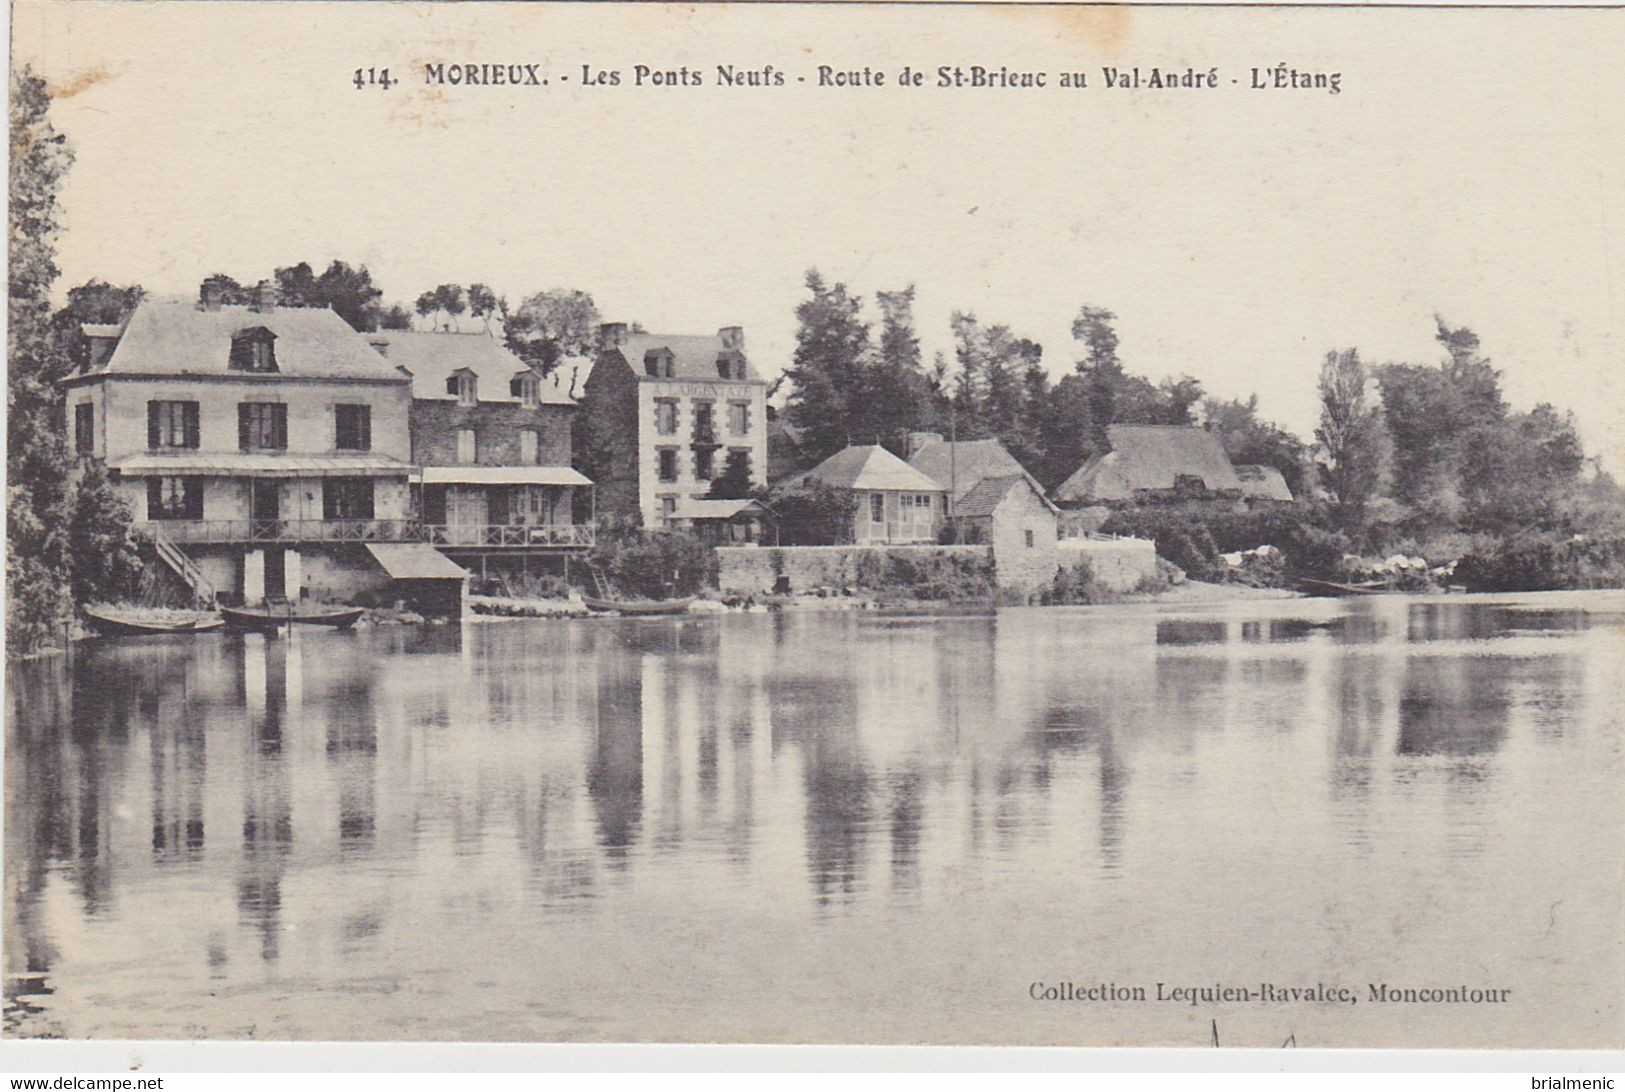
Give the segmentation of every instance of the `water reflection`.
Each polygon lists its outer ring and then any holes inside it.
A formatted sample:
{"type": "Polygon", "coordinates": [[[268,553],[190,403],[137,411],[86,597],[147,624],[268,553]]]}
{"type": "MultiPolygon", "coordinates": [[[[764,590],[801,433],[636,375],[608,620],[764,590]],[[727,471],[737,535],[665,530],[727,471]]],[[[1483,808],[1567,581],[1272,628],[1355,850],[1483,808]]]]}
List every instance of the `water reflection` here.
{"type": "MultiPolygon", "coordinates": [[[[704,922],[735,938],[807,936],[855,922],[904,938],[957,937],[962,960],[1020,957],[1010,944],[1055,945],[1067,908],[1107,900],[1151,942],[1158,902],[1218,868],[1248,892],[1273,886],[1322,909],[1341,892],[1277,870],[1258,843],[1341,867],[1441,870],[1470,860],[1491,868],[1499,831],[1534,803],[1516,792],[1618,768],[1617,720],[1598,720],[1596,665],[1617,643],[1617,617],[1564,607],[1372,599],[1171,612],[1147,608],[1000,611],[996,616],[898,619],[840,614],[586,623],[528,623],[87,645],[70,660],[13,669],[8,722],[6,1026],[17,1034],[90,1033],[90,1008],[129,1033],[174,1031],[186,1021],[141,1006],[155,973],[195,1024],[224,981],[295,1030],[318,993],[357,981],[412,982],[425,1007],[452,1008],[472,981],[505,981],[511,1005],[535,1004],[550,987],[506,969],[532,951],[578,988],[628,964],[655,966],[690,942],[672,933],[704,922]]],[[[1252,895],[1196,913],[1222,936],[1252,895]]],[[[754,987],[741,965],[718,991],[746,1008],[754,987]]],[[[847,955],[822,948],[808,974],[840,977],[847,955]]],[[[399,1018],[428,1018],[403,999],[385,1007],[399,1018]]]]}

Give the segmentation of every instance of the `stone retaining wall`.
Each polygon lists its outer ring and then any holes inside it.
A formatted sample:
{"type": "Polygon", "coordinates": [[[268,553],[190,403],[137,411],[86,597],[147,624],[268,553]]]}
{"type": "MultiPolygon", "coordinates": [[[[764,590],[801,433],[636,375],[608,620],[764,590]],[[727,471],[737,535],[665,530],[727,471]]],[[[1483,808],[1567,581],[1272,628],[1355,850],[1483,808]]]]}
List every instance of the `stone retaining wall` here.
{"type": "Polygon", "coordinates": [[[787,579],[790,593],[801,593],[820,588],[856,588],[864,585],[859,563],[888,555],[928,564],[936,559],[960,558],[967,561],[990,561],[992,548],[986,546],[844,546],[748,547],[718,547],[718,586],[724,593],[767,594],[774,591],[781,577],[787,579]]]}
{"type": "Polygon", "coordinates": [[[1060,565],[1070,567],[1082,560],[1088,561],[1094,579],[1100,586],[1115,592],[1130,592],[1144,580],[1156,577],[1155,543],[1148,539],[1116,539],[1110,540],[1081,538],[1077,539],[1063,539],[1056,545],[1060,565]]]}

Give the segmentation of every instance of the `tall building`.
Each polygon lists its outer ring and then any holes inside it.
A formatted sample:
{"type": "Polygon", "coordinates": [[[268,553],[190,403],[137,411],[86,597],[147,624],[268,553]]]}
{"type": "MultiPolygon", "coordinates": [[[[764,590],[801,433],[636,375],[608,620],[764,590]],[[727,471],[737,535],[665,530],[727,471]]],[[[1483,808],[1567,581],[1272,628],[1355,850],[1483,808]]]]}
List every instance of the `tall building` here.
{"type": "Polygon", "coordinates": [[[578,420],[576,464],[597,484],[599,511],[626,516],[638,515],[646,528],[664,528],[684,500],[704,498],[730,458],[747,460],[752,484],[765,484],[767,469],[766,385],[746,355],[742,327],[724,327],[713,336],[633,334],[625,323],[601,326],[591,374],[585,382],[578,420]]]}

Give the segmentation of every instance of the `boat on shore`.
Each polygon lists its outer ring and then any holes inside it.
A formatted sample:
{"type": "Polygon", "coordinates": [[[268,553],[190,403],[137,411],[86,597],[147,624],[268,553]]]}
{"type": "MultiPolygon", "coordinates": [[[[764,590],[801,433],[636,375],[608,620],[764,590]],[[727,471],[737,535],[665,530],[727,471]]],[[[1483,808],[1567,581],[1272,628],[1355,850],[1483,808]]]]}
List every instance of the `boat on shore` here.
{"type": "Polygon", "coordinates": [[[100,635],[109,637],[197,635],[220,629],[225,622],[218,618],[168,619],[137,611],[128,612],[105,608],[80,607],[81,613],[91,627],[100,635]]]}
{"type": "Polygon", "coordinates": [[[609,599],[583,595],[581,600],[590,610],[628,615],[673,615],[687,612],[694,600],[693,596],[681,598],[663,600],[641,599],[609,599]]]}
{"type": "Polygon", "coordinates": [[[1321,597],[1333,597],[1380,594],[1391,589],[1388,581],[1370,581],[1358,583],[1346,583],[1308,578],[1301,578],[1298,582],[1299,588],[1305,595],[1321,597]]]}
{"type": "Polygon", "coordinates": [[[323,626],[336,629],[349,629],[364,615],[364,608],[323,609],[269,606],[255,609],[221,608],[221,614],[225,624],[235,629],[262,632],[274,632],[283,627],[297,624],[323,626]]]}

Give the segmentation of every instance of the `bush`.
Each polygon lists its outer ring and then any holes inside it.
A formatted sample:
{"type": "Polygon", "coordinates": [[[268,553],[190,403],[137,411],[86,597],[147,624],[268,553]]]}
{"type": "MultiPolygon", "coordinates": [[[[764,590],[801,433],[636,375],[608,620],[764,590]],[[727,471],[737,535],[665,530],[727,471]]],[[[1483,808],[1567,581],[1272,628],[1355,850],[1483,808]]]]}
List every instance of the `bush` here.
{"type": "Polygon", "coordinates": [[[1518,534],[1461,557],[1456,563],[1453,579],[1473,591],[1498,592],[1550,590],[1564,588],[1625,587],[1625,538],[1610,537],[1600,539],[1546,532],[1518,534]]]}
{"type": "Polygon", "coordinates": [[[600,530],[597,544],[588,555],[589,562],[598,568],[618,592],[625,595],[651,598],[692,595],[716,582],[716,563],[714,551],[694,536],[676,532],[629,530],[623,527],[605,527],[600,530]]]}
{"type": "Polygon", "coordinates": [[[1087,559],[1080,559],[1075,564],[1058,569],[1051,586],[1039,595],[1042,602],[1047,605],[1088,604],[1107,602],[1116,597],[1095,580],[1090,563],[1087,559]]]}
{"type": "Polygon", "coordinates": [[[779,540],[782,545],[843,545],[851,542],[858,501],[852,491],[839,489],[816,481],[805,481],[773,492],[766,502],[779,519],[779,540]]]}
{"type": "Polygon", "coordinates": [[[69,559],[71,588],[78,603],[122,601],[136,596],[141,589],[144,567],[132,526],[132,513],[128,504],[113,488],[101,464],[92,462],[80,479],[73,495],[69,521],[69,559]]]}
{"type": "Polygon", "coordinates": [[[1232,503],[1195,501],[1178,504],[1140,505],[1114,510],[1101,526],[1104,532],[1154,539],[1159,556],[1179,566],[1194,579],[1212,581],[1229,579],[1230,571],[1217,556],[1222,553],[1250,550],[1263,545],[1273,545],[1283,552],[1283,564],[1277,579],[1284,585],[1299,576],[1324,577],[1341,573],[1343,556],[1353,548],[1347,537],[1323,527],[1309,506],[1301,504],[1242,507],[1232,503]]]}

